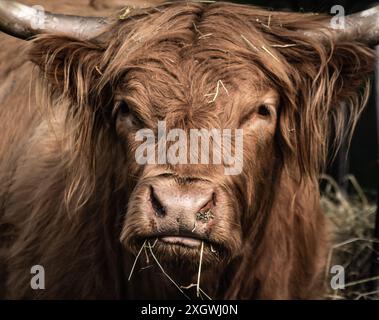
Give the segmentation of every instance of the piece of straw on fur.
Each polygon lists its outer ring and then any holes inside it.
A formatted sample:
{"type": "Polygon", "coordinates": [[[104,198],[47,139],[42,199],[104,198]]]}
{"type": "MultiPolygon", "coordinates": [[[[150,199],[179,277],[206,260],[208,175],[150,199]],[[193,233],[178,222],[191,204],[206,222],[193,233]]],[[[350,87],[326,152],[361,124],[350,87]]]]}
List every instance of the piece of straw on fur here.
{"type": "Polygon", "coordinates": [[[263,45],[262,44],[262,49],[265,51],[273,58],[278,62],[280,62],[280,60],[270,51],[263,45]]]}
{"type": "Polygon", "coordinates": [[[277,44],[273,44],[269,46],[273,47],[284,48],[298,46],[295,44],[287,44],[281,45],[277,44]]]}
{"type": "Polygon", "coordinates": [[[248,46],[252,48],[256,51],[259,51],[257,47],[250,42],[245,36],[241,34],[241,38],[246,42],[248,46]]]}
{"type": "Polygon", "coordinates": [[[229,95],[229,93],[227,89],[223,83],[222,80],[218,80],[217,83],[216,87],[216,91],[215,93],[211,93],[204,95],[207,96],[213,96],[213,99],[208,102],[210,103],[214,102],[217,98],[219,94],[220,84],[223,87],[227,95],[229,95]]]}
{"type": "Polygon", "coordinates": [[[214,34],[210,33],[206,33],[208,34],[204,34],[199,37],[199,39],[201,39],[212,36],[214,34]]]}
{"type": "Polygon", "coordinates": [[[132,8],[130,7],[125,7],[121,13],[118,17],[119,20],[125,20],[129,15],[132,10],[132,8]]]}
{"type": "Polygon", "coordinates": [[[272,17],[271,13],[268,18],[268,20],[267,25],[263,23],[261,23],[263,26],[269,29],[270,29],[271,25],[271,15],[272,17]]]}

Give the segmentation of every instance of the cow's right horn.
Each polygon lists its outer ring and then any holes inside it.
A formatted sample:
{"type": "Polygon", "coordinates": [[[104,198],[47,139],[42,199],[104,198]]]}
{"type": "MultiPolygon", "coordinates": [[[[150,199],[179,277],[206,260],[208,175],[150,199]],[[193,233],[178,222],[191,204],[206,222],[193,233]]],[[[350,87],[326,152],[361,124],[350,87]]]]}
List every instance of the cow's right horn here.
{"type": "Polygon", "coordinates": [[[35,6],[31,7],[14,1],[0,0],[0,31],[22,39],[29,39],[37,34],[48,33],[61,33],[83,38],[90,38],[98,35],[107,24],[107,19],[100,17],[84,17],[69,15],[51,13],[45,10],[40,6],[35,6]]]}

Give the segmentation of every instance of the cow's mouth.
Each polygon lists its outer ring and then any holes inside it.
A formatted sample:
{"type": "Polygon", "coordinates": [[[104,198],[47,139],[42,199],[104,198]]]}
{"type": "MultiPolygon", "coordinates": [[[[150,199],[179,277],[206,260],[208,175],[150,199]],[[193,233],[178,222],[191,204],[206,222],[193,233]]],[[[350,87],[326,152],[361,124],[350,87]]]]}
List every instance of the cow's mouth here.
{"type": "Polygon", "coordinates": [[[166,245],[177,245],[189,248],[199,248],[202,242],[211,245],[216,241],[211,241],[207,235],[191,231],[192,230],[187,230],[183,228],[182,230],[178,231],[174,230],[170,230],[157,232],[153,232],[145,238],[151,241],[151,240],[158,241],[166,245]]]}
{"type": "Polygon", "coordinates": [[[137,237],[137,242],[142,244],[146,239],[147,245],[151,244],[154,248],[159,244],[169,246],[180,246],[184,248],[197,250],[201,247],[202,243],[206,246],[210,246],[212,251],[216,251],[216,249],[221,249],[225,250],[225,248],[220,244],[214,241],[204,238],[200,237],[183,235],[173,234],[154,234],[149,236],[141,237],[137,237]]]}
{"type": "Polygon", "coordinates": [[[202,244],[205,246],[209,246],[211,251],[214,253],[221,250],[225,250],[224,246],[216,242],[209,239],[203,237],[183,235],[171,234],[163,234],[159,235],[155,234],[147,238],[148,243],[154,244],[154,248],[158,244],[169,246],[179,246],[188,249],[193,249],[197,251],[201,248],[202,244]]]}
{"type": "Polygon", "coordinates": [[[170,262],[172,260],[180,260],[184,262],[190,260],[197,261],[201,253],[204,257],[204,263],[224,260],[228,254],[228,250],[223,244],[200,235],[194,234],[191,235],[187,234],[169,233],[154,233],[147,235],[143,235],[135,236],[130,244],[132,251],[138,253],[144,246],[150,253],[151,251],[160,258],[170,262]]]}
{"type": "Polygon", "coordinates": [[[168,244],[171,245],[179,245],[191,248],[197,248],[201,246],[201,244],[202,240],[196,238],[181,236],[164,236],[159,238],[158,239],[158,240],[168,244]]]}

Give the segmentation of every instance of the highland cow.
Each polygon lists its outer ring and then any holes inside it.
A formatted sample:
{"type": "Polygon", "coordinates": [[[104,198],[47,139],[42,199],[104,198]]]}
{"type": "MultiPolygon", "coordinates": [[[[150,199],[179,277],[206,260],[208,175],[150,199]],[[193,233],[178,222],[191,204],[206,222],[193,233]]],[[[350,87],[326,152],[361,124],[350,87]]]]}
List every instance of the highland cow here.
{"type": "Polygon", "coordinates": [[[354,28],[354,19],[348,20],[347,30],[336,33],[328,27],[329,18],[319,15],[268,11],[251,6],[220,2],[210,3],[176,1],[144,9],[128,8],[110,19],[47,15],[48,25],[35,30],[22,24],[3,23],[14,18],[12,5],[0,14],[0,28],[10,34],[30,40],[24,42],[1,34],[0,71],[0,119],[2,131],[0,143],[0,296],[10,299],[123,299],[146,298],[287,299],[321,298],[324,290],[325,260],[328,247],[327,223],[319,204],[318,177],[324,168],[330,145],[337,149],[342,139],[348,139],[363,107],[368,93],[370,75],[374,65],[374,52],[368,47],[377,40],[375,34],[362,34],[354,28]],[[141,143],[134,138],[139,129],[147,129],[156,132],[159,121],[164,121],[167,130],[216,129],[243,130],[243,168],[239,174],[225,175],[225,163],[139,164],[134,156],[141,143]],[[45,290],[33,290],[30,285],[31,268],[37,264],[45,268],[45,290]]]}

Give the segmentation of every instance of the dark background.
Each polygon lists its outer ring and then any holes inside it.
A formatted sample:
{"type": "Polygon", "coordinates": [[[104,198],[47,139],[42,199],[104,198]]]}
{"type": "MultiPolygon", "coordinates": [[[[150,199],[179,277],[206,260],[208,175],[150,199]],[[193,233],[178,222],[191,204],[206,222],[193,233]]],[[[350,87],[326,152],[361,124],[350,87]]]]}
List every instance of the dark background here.
{"type": "MultiPolygon", "coordinates": [[[[328,173],[332,175],[342,187],[348,185],[344,181],[344,176],[349,173],[353,174],[368,195],[375,196],[378,183],[378,176],[377,161],[378,157],[377,128],[377,121],[375,91],[375,84],[373,80],[370,99],[355,131],[348,155],[346,156],[347,146],[343,146],[334,162],[329,164],[328,173]]],[[[250,1],[234,1],[236,2],[252,4],[271,9],[292,11],[299,12],[313,12],[330,14],[331,7],[335,5],[341,5],[345,8],[345,13],[348,14],[367,9],[375,5],[379,5],[379,1],[371,1],[367,0],[355,1],[322,0],[318,1],[290,0],[252,0],[250,1]]]]}

